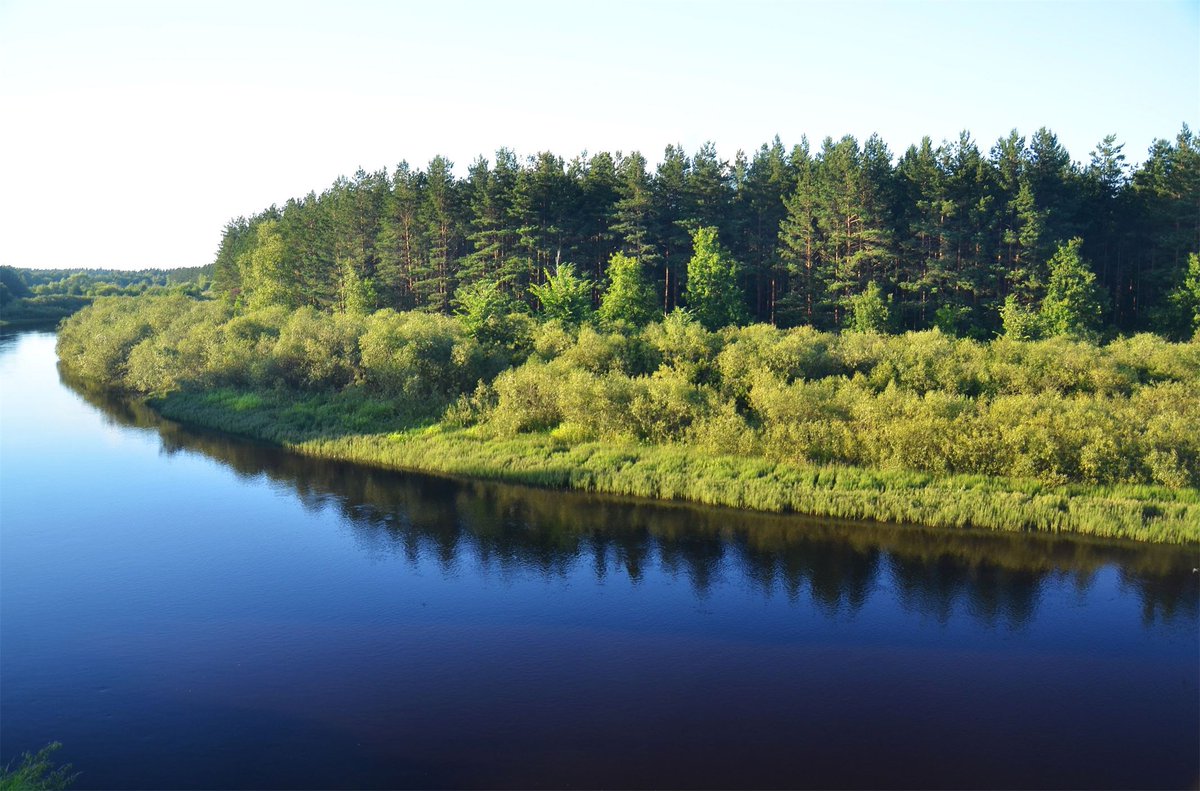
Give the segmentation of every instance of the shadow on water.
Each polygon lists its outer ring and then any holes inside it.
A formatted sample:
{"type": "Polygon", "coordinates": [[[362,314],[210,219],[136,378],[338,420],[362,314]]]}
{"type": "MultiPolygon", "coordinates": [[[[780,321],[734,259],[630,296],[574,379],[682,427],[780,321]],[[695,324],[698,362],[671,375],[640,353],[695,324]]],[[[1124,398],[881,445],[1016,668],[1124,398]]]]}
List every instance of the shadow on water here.
{"type": "Polygon", "coordinates": [[[1035,616],[1044,584],[1053,579],[1086,593],[1100,570],[1115,567],[1122,586],[1137,595],[1145,624],[1197,619],[1200,585],[1195,549],[1088,538],[921,528],[747,512],[677,503],[666,503],[397,472],[304,457],[263,444],[208,431],[188,429],[161,418],[143,404],[64,383],[116,425],[157,431],[164,454],[195,453],[221,462],[244,478],[264,478],[293,491],[306,508],[339,510],[365,550],[409,558],[434,557],[449,571],[466,555],[474,556],[485,569],[562,576],[583,560],[601,582],[609,575],[624,575],[636,584],[651,563],[673,576],[685,576],[700,599],[728,576],[767,595],[782,594],[795,601],[806,595],[825,614],[854,613],[888,579],[901,606],[946,623],[955,614],[966,614],[988,625],[1024,626],[1035,616]]]}

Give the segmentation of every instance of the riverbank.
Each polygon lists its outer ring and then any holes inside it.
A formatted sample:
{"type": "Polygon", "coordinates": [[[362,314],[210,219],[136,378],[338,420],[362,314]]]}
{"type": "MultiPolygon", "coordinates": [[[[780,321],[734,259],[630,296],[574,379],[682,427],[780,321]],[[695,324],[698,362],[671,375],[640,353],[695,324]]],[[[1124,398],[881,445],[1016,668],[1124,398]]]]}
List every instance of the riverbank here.
{"type": "Polygon", "coordinates": [[[92,297],[55,296],[32,297],[13,300],[0,311],[0,327],[7,330],[26,329],[53,329],[64,319],[78,312],[91,303],[92,297]]]}
{"type": "Polygon", "coordinates": [[[546,432],[503,436],[486,426],[461,428],[438,424],[406,428],[400,419],[388,431],[331,432],[319,421],[335,419],[344,426],[380,420],[378,401],[352,403],[334,396],[301,398],[226,389],[203,392],[177,391],[149,402],[156,411],[172,420],[276,444],[300,454],[393,469],[467,476],[544,487],[692,502],[736,508],[950,528],[970,527],[1019,532],[1071,533],[1158,543],[1200,544],[1200,494],[1193,489],[1171,489],[1155,486],[1048,485],[1037,481],[974,475],[941,475],[904,471],[876,471],[844,466],[800,465],[751,457],[708,454],[691,447],[590,441],[568,442],[546,432]]]}
{"type": "Polygon", "coordinates": [[[741,508],[933,526],[1075,533],[1169,543],[1200,543],[1200,345],[1140,335],[1103,344],[1058,338],[1031,342],[1000,338],[985,344],[932,331],[895,336],[753,326],[710,331],[682,312],[643,327],[572,326],[513,313],[504,337],[478,334],[456,317],[382,310],[367,315],[272,307],[246,313],[227,303],[175,297],[103,299],[62,323],[56,344],[62,370],[93,387],[148,398],[167,418],[267,441],[307,455],[386,467],[741,508]]]}

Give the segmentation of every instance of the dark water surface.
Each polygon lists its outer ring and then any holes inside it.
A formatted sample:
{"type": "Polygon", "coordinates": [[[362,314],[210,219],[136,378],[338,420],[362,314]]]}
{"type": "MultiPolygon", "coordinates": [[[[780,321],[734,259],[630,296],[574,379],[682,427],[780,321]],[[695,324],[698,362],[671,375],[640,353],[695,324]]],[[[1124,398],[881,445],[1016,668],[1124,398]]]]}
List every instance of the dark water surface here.
{"type": "Polygon", "coordinates": [[[1195,787],[1200,769],[1200,578],[1196,551],[1100,542],[859,525],[555,493],[383,472],[297,458],[251,443],[183,430],[135,406],[79,394],[60,383],[49,333],[0,336],[0,762],[58,739],[83,788],[262,787],[1195,787]]]}

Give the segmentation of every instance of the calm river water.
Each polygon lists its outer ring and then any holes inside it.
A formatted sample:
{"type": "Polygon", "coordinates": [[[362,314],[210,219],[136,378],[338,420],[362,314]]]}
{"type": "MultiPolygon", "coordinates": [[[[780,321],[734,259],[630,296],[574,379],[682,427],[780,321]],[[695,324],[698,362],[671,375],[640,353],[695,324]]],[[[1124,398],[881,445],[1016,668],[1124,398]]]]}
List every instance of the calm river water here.
{"type": "Polygon", "coordinates": [[[1194,787],[1200,774],[1200,578],[1197,551],[1099,542],[860,525],[556,493],[376,471],[301,459],[256,444],[180,429],[141,408],[78,393],[60,382],[50,333],[0,335],[0,761],[60,740],[60,757],[82,772],[78,788],[387,787],[1194,787]]]}

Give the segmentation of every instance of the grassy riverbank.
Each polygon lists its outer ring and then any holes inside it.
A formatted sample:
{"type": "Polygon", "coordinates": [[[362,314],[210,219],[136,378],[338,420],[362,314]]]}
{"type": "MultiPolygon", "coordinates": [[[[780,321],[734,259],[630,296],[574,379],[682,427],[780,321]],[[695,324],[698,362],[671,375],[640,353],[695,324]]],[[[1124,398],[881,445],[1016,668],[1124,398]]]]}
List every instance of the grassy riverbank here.
{"type": "Polygon", "coordinates": [[[476,477],[547,487],[696,502],[739,508],[945,527],[973,527],[1009,531],[1065,532],[1166,543],[1200,543],[1200,497],[1194,489],[1173,490],[1158,486],[1049,485],[1036,481],[974,475],[946,475],[774,462],[759,458],[707,454],[686,446],[561,440],[546,432],[503,437],[483,426],[456,428],[440,424],[405,428],[403,419],[393,419],[393,430],[378,432],[346,430],[346,426],[379,421],[387,405],[367,399],[329,397],[291,398],[284,395],[223,389],[206,392],[176,392],[151,402],[167,418],[278,444],[305,455],[384,467],[476,477]]]}

